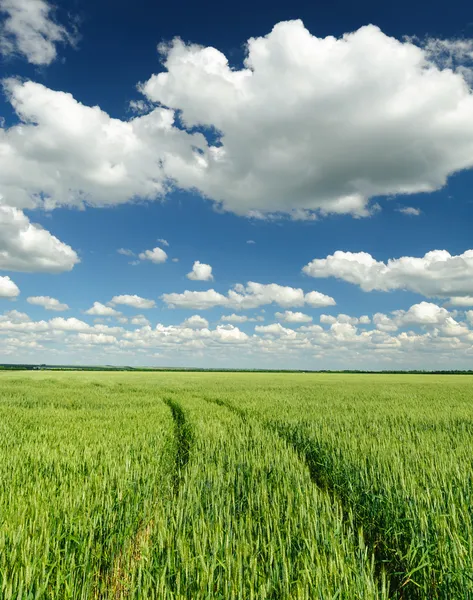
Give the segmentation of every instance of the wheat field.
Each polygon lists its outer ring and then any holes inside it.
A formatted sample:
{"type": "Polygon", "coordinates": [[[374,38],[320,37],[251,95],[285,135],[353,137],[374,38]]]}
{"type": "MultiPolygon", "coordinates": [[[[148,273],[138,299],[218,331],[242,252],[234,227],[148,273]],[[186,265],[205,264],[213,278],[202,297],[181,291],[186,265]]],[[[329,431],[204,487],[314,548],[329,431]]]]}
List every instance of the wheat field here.
{"type": "Polygon", "coordinates": [[[6,600],[35,599],[296,599],[348,599],[473,598],[473,380],[471,376],[239,373],[173,373],[4,372],[0,374],[0,597],[6,600]]]}

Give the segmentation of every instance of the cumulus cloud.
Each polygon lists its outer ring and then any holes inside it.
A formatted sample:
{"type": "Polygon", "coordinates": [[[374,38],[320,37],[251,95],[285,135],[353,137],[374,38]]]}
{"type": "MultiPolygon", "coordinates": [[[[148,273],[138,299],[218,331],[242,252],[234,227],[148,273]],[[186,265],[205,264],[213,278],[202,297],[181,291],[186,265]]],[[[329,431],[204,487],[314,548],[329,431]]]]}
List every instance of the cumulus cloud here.
{"type": "Polygon", "coordinates": [[[97,334],[93,333],[77,333],[77,339],[83,342],[90,344],[113,344],[117,341],[116,337],[111,335],[107,335],[102,333],[97,334]]]}
{"type": "MultiPolygon", "coordinates": [[[[196,314],[178,325],[165,325],[158,323],[154,328],[148,323],[133,329],[96,324],[92,326],[78,319],[57,317],[47,321],[32,321],[26,314],[13,310],[0,316],[1,354],[18,356],[21,349],[38,349],[44,342],[48,349],[53,348],[63,356],[91,351],[88,356],[103,364],[103,354],[152,357],[159,355],[180,364],[193,364],[201,358],[208,364],[242,365],[242,358],[247,366],[280,366],[302,368],[321,366],[321,360],[328,361],[323,368],[328,366],[368,368],[375,366],[444,368],[448,366],[468,368],[471,361],[473,337],[473,314],[452,311],[428,302],[422,302],[403,310],[396,310],[386,315],[379,313],[372,316],[373,328],[366,328],[368,316],[358,317],[341,314],[336,317],[323,319],[323,325],[301,325],[293,330],[277,322],[265,326],[257,325],[250,336],[231,323],[211,329],[206,320],[196,314]],[[93,353],[94,347],[99,347],[101,352],[93,353]]],[[[39,360],[31,353],[30,361],[39,360]]],[[[116,358],[106,361],[114,362],[116,358]]]]}
{"type": "Polygon", "coordinates": [[[100,108],[81,105],[72,96],[29,81],[7,80],[6,92],[20,123],[0,132],[0,191],[9,205],[19,207],[78,205],[107,206],[140,199],[161,199],[175,186],[197,191],[223,208],[240,215],[267,217],[289,214],[294,219],[312,219],[315,213],[346,213],[364,217],[374,210],[369,200],[375,197],[428,192],[444,186],[450,174],[473,167],[473,98],[462,71],[442,65],[427,48],[389,37],[371,25],[338,38],[313,36],[300,21],[279,22],[267,36],[249,39],[243,69],[230,68],[226,57],[215,48],[187,45],[177,39],[161,48],[165,71],[151,77],[142,87],[145,97],[158,105],[147,113],[126,120],[113,119],[100,108]],[[213,131],[207,139],[201,131],[213,131]]]}
{"type": "Polygon", "coordinates": [[[456,296],[450,298],[448,304],[449,304],[453,306],[462,306],[464,307],[469,306],[473,306],[473,296],[456,296]]]}
{"type": "Polygon", "coordinates": [[[203,329],[209,327],[209,322],[204,318],[198,315],[193,315],[187,319],[182,323],[182,327],[185,327],[193,329],[203,329]]]}
{"type": "Polygon", "coordinates": [[[169,247],[169,243],[166,239],[162,239],[162,238],[157,240],[160,244],[165,246],[168,247],[169,247]]]}
{"type": "Polygon", "coordinates": [[[310,316],[301,312],[295,312],[287,310],[282,313],[280,312],[276,312],[275,315],[276,318],[284,322],[293,323],[305,323],[310,322],[314,319],[310,316]]]}
{"type": "Polygon", "coordinates": [[[16,298],[20,293],[18,286],[7,276],[0,276],[0,298],[16,298]]]}
{"type": "Polygon", "coordinates": [[[0,191],[7,204],[20,208],[42,206],[49,209],[59,206],[108,206],[120,204],[139,198],[146,199],[162,198],[170,188],[169,176],[165,171],[166,156],[176,153],[184,160],[193,160],[194,148],[200,148],[206,141],[201,134],[189,134],[174,126],[174,112],[160,107],[143,116],[124,121],[112,118],[98,107],[88,107],[78,102],[68,93],[51,90],[38,83],[9,79],[4,84],[6,94],[21,123],[6,129],[0,129],[0,150],[2,154],[0,165],[0,191]]]}
{"type": "Polygon", "coordinates": [[[57,312],[69,310],[69,306],[67,304],[63,303],[56,299],[48,296],[35,296],[33,297],[28,297],[27,302],[33,305],[41,306],[45,308],[46,310],[59,311],[57,312]]]}
{"type": "Polygon", "coordinates": [[[29,272],[44,272],[57,273],[71,270],[80,260],[76,253],[72,248],[44,229],[39,225],[31,223],[23,211],[2,204],[2,199],[0,194],[0,269],[29,272]]]}
{"type": "Polygon", "coordinates": [[[178,39],[160,48],[166,71],[153,76],[141,88],[150,100],[182,111],[182,120],[187,127],[212,126],[221,134],[219,146],[207,146],[194,166],[173,156],[172,167],[184,187],[197,187],[207,196],[221,201],[226,208],[240,214],[314,210],[363,216],[369,213],[369,199],[376,196],[425,192],[441,188],[451,173],[472,166],[473,122],[472,114],[473,100],[462,73],[445,68],[433,59],[433,54],[409,41],[398,41],[371,25],[340,37],[319,38],[310,34],[301,21],[279,22],[267,36],[249,39],[243,70],[231,68],[226,56],[214,48],[185,43],[178,39]]]}
{"type": "Polygon", "coordinates": [[[50,320],[49,322],[50,328],[63,331],[86,331],[92,328],[90,325],[74,317],[69,318],[57,317],[50,320]]]}
{"type": "Polygon", "coordinates": [[[320,322],[324,324],[329,324],[331,325],[336,323],[356,325],[361,324],[365,325],[371,322],[370,318],[366,315],[359,317],[354,317],[344,314],[338,314],[337,316],[322,314],[320,317],[320,322]]]}
{"type": "Polygon", "coordinates": [[[191,280],[202,281],[206,281],[213,280],[212,269],[210,265],[202,263],[199,261],[195,261],[193,265],[192,271],[187,274],[186,277],[191,280]]]}
{"type": "Polygon", "coordinates": [[[434,250],[427,253],[422,257],[403,257],[396,259],[391,259],[386,263],[376,260],[369,254],[365,252],[352,253],[352,252],[337,251],[323,259],[315,259],[303,268],[303,272],[310,276],[318,278],[333,277],[358,285],[365,291],[387,291],[399,289],[412,291],[428,297],[461,297],[473,294],[473,250],[467,250],[462,254],[452,256],[447,250],[434,250]]]}
{"type": "Polygon", "coordinates": [[[139,254],[139,258],[142,260],[148,260],[156,264],[164,263],[168,257],[165,251],[158,247],[151,250],[147,250],[139,254]]]}
{"type": "Polygon", "coordinates": [[[319,307],[332,306],[336,305],[335,300],[329,296],[316,291],[312,291],[305,295],[305,302],[309,305],[316,308],[319,307]]]}
{"type": "Polygon", "coordinates": [[[75,36],[62,25],[54,20],[52,5],[45,0],[0,0],[0,14],[5,16],[4,22],[0,27],[0,52],[6,56],[17,54],[23,55],[29,62],[35,65],[48,65],[54,61],[57,55],[56,44],[73,44],[75,36]]]}
{"type": "Polygon", "coordinates": [[[212,289],[200,292],[186,290],[182,293],[170,293],[164,294],[160,297],[170,308],[190,308],[199,310],[203,310],[215,307],[216,306],[226,306],[228,302],[228,298],[212,289]]]}
{"type": "Polygon", "coordinates": [[[249,321],[249,317],[245,315],[238,315],[234,313],[232,314],[228,315],[224,315],[219,319],[223,322],[236,323],[243,323],[249,321]]]}
{"type": "Polygon", "coordinates": [[[292,337],[296,336],[296,332],[291,329],[283,327],[280,323],[274,323],[269,325],[259,326],[260,325],[255,326],[255,332],[264,334],[268,335],[281,336],[287,336],[292,337]]]}
{"type": "Polygon", "coordinates": [[[25,313],[15,310],[6,311],[3,315],[0,315],[0,321],[6,322],[21,323],[27,322],[31,320],[29,316],[25,313]]]}
{"type": "Polygon", "coordinates": [[[107,306],[101,303],[96,301],[91,308],[90,308],[84,312],[88,315],[105,316],[117,316],[121,315],[121,313],[109,306],[107,306]]]}
{"type": "Polygon", "coordinates": [[[143,315],[136,315],[135,317],[131,318],[130,323],[133,325],[140,325],[138,326],[150,325],[150,321],[143,315]]]}
{"type": "Polygon", "coordinates": [[[223,306],[238,309],[251,309],[274,303],[282,307],[302,306],[307,303],[312,306],[324,306],[335,304],[334,299],[317,292],[310,292],[305,295],[301,288],[294,288],[277,284],[262,284],[254,282],[248,282],[246,286],[238,284],[224,295],[212,289],[200,292],[186,290],[182,293],[162,294],[161,299],[172,308],[178,307],[185,308],[205,309],[217,306],[223,306]]]}
{"type": "Polygon", "coordinates": [[[155,301],[149,299],[143,298],[137,295],[117,295],[119,296],[114,296],[110,302],[111,305],[115,305],[117,304],[122,305],[126,305],[138,309],[150,309],[155,307],[155,301]]]}

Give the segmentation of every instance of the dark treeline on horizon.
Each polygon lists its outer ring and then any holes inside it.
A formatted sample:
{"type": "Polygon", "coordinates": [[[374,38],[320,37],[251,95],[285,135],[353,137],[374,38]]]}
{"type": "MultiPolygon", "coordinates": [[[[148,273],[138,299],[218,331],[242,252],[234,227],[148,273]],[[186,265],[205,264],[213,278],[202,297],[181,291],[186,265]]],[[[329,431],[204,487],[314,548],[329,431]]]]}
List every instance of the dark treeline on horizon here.
{"type": "Polygon", "coordinates": [[[100,366],[76,365],[20,364],[0,364],[0,370],[46,370],[69,371],[121,371],[148,372],[171,371],[196,372],[231,372],[254,373],[321,373],[344,374],[414,374],[449,375],[469,375],[473,374],[473,370],[422,370],[418,369],[410,370],[377,370],[335,369],[334,370],[326,369],[315,370],[305,369],[258,369],[218,368],[178,367],[146,367],[114,366],[110,365],[100,366]]]}

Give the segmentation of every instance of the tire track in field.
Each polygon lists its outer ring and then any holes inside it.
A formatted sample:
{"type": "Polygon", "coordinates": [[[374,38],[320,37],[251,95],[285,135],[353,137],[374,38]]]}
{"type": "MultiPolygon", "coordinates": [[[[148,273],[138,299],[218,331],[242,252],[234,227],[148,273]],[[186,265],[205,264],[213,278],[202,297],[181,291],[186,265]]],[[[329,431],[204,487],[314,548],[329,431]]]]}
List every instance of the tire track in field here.
{"type": "MultiPolygon", "coordinates": [[[[353,518],[349,523],[345,516],[346,524],[350,524],[362,533],[364,542],[367,548],[370,548],[375,560],[375,575],[382,588],[383,573],[389,584],[391,598],[399,600],[423,600],[422,595],[414,585],[409,585],[410,581],[407,569],[393,552],[380,531],[373,526],[368,532],[362,521],[353,510],[353,506],[340,495],[330,483],[327,474],[321,465],[320,457],[318,453],[302,435],[297,436],[293,428],[280,426],[275,423],[267,422],[255,415],[260,425],[274,432],[294,450],[309,471],[311,481],[331,498],[332,502],[340,505],[343,509],[343,513],[352,512],[353,518]]],[[[247,424],[250,420],[250,416],[248,412],[218,398],[201,397],[206,401],[228,409],[238,416],[247,424]]]]}
{"type": "Polygon", "coordinates": [[[163,400],[170,408],[174,424],[174,433],[176,440],[175,469],[174,488],[174,494],[178,494],[190,456],[192,446],[194,442],[194,438],[192,429],[190,425],[187,421],[182,407],[175,401],[169,398],[163,400]]]}
{"type": "MultiPolygon", "coordinates": [[[[127,552],[120,552],[115,561],[110,576],[109,591],[106,597],[118,600],[128,598],[131,593],[130,573],[133,569],[143,558],[144,549],[149,545],[154,524],[152,520],[139,528],[132,540],[127,552]]],[[[194,440],[192,429],[186,419],[182,407],[174,400],[167,398],[162,400],[170,409],[174,426],[174,435],[176,442],[176,449],[174,455],[174,475],[172,492],[174,497],[178,495],[185,473],[194,440]]]]}

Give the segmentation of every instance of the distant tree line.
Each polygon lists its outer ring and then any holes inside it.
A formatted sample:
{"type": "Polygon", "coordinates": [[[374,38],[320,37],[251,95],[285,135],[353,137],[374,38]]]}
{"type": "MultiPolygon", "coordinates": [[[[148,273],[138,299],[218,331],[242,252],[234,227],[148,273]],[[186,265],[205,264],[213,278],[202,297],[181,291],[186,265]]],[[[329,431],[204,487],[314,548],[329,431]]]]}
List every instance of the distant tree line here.
{"type": "Polygon", "coordinates": [[[146,367],[114,366],[110,365],[102,366],[93,366],[30,364],[0,364],[0,370],[41,370],[64,371],[127,371],[148,372],[163,371],[198,372],[232,372],[255,373],[320,373],[343,374],[407,374],[418,375],[422,374],[439,375],[469,375],[473,374],[473,370],[381,370],[377,371],[371,370],[354,370],[350,369],[342,370],[330,370],[326,369],[320,370],[298,369],[254,369],[220,368],[175,367],[146,367]]]}

